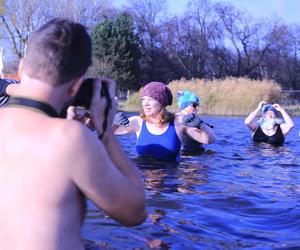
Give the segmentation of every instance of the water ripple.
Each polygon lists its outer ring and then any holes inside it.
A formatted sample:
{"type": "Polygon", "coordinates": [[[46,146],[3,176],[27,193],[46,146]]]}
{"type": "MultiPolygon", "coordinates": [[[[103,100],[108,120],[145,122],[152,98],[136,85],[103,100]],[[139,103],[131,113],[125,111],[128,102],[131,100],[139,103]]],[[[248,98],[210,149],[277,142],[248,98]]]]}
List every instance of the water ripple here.
{"type": "MultiPolygon", "coordinates": [[[[281,147],[274,147],[267,144],[256,144],[252,142],[250,133],[243,123],[243,118],[221,117],[205,117],[206,121],[215,125],[215,130],[218,139],[215,144],[206,146],[206,151],[198,155],[188,156],[182,156],[180,164],[169,164],[154,162],[136,157],[134,145],[135,135],[119,137],[120,141],[130,158],[134,160],[141,170],[145,183],[148,205],[149,216],[145,223],[137,227],[130,228],[122,227],[96,208],[92,203],[88,200],[88,211],[83,230],[83,236],[97,249],[237,249],[300,249],[300,139],[295,128],[287,137],[285,145],[281,147]]],[[[295,124],[300,123],[300,119],[295,117],[295,124]]]]}

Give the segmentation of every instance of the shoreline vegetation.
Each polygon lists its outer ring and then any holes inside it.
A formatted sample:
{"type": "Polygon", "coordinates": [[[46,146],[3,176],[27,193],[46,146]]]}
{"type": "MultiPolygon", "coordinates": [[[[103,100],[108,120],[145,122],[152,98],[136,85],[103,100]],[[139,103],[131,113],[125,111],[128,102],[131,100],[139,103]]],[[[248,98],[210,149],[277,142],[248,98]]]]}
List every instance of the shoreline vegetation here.
{"type": "MultiPolygon", "coordinates": [[[[197,94],[200,98],[199,114],[217,115],[236,116],[247,116],[252,110],[256,108],[259,102],[263,100],[270,103],[278,103],[283,106],[286,111],[292,116],[300,116],[300,104],[292,104],[290,96],[285,94],[279,84],[269,80],[253,80],[246,78],[235,78],[231,77],[220,80],[211,80],[197,79],[187,80],[183,79],[171,81],[168,85],[172,92],[174,98],[172,105],[168,107],[169,111],[174,112],[178,111],[176,96],[176,92],[179,90],[189,90],[197,94]]],[[[123,101],[119,101],[120,109],[130,112],[136,112],[140,111],[141,103],[141,99],[138,92],[130,93],[128,100],[123,101]]]]}

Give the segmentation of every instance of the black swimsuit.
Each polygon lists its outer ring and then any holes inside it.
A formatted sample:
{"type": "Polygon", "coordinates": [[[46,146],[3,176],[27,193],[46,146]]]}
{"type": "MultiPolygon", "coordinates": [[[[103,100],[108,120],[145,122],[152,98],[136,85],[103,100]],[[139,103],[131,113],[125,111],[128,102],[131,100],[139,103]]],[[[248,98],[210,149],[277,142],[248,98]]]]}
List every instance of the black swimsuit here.
{"type": "Polygon", "coordinates": [[[181,151],[185,153],[190,153],[203,152],[204,150],[202,144],[195,140],[185,134],[183,134],[182,139],[181,151]]]}
{"type": "Polygon", "coordinates": [[[258,127],[253,136],[253,140],[256,142],[263,142],[275,145],[282,145],[284,142],[285,138],[279,125],[277,125],[277,128],[275,134],[271,136],[266,135],[262,130],[261,127],[258,127]]]}

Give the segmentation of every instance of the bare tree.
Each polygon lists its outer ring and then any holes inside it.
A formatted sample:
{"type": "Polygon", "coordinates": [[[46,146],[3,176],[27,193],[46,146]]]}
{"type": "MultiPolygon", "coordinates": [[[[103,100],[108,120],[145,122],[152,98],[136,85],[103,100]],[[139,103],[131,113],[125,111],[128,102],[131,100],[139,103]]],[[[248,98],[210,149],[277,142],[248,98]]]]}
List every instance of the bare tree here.
{"type": "Polygon", "coordinates": [[[207,0],[194,0],[189,2],[188,8],[183,17],[179,18],[174,18],[167,23],[164,27],[167,30],[163,33],[167,34],[164,42],[169,52],[176,61],[185,78],[200,77],[211,78],[215,76],[212,53],[210,52],[220,43],[221,31],[218,27],[219,26],[215,19],[215,14],[211,2],[207,0]]]}
{"type": "Polygon", "coordinates": [[[87,0],[52,0],[52,7],[55,7],[53,11],[53,15],[55,16],[67,18],[83,24],[88,28],[92,28],[105,18],[110,18],[116,15],[117,11],[113,6],[112,1],[106,0],[90,0],[87,5],[87,0]]]}
{"type": "Polygon", "coordinates": [[[273,79],[281,83],[285,88],[294,89],[300,89],[300,76],[299,72],[300,66],[300,26],[290,27],[283,24],[276,24],[270,31],[266,38],[269,42],[270,45],[267,52],[265,60],[265,69],[267,73],[268,78],[273,79]]]}
{"type": "Polygon", "coordinates": [[[131,14],[136,25],[136,31],[142,41],[142,50],[143,57],[140,61],[143,73],[140,80],[143,83],[154,80],[158,80],[167,82],[174,79],[174,71],[172,62],[170,60],[168,55],[165,50],[163,42],[163,36],[165,35],[162,31],[165,23],[168,6],[165,0],[145,0],[141,1],[137,0],[129,0],[129,4],[127,6],[126,11],[131,14]]]}
{"type": "Polygon", "coordinates": [[[232,47],[235,51],[236,57],[236,65],[235,72],[232,73],[236,76],[240,76],[246,74],[243,71],[243,63],[250,64],[251,62],[249,51],[251,44],[251,40],[255,33],[257,29],[250,27],[251,18],[244,13],[236,9],[231,5],[218,3],[215,7],[217,13],[221,21],[226,32],[226,39],[229,44],[228,45],[232,47]],[[246,58],[246,62],[243,61],[243,58],[246,58]]]}
{"type": "MultiPolygon", "coordinates": [[[[5,1],[3,7],[3,11],[0,17],[1,24],[2,28],[2,40],[6,41],[5,46],[10,45],[13,51],[17,58],[21,58],[24,52],[24,45],[28,37],[32,30],[39,26],[48,16],[47,12],[41,13],[42,10],[45,10],[42,5],[42,1],[32,0],[27,1],[15,0],[11,0],[9,1],[5,1]],[[38,15],[41,18],[33,18],[38,15]]],[[[47,3],[45,0],[45,6],[47,3]]]]}
{"type": "Polygon", "coordinates": [[[151,49],[155,46],[155,42],[157,42],[157,38],[160,34],[160,25],[165,21],[166,13],[168,8],[166,0],[142,0],[144,1],[136,0],[129,0],[129,5],[127,6],[127,10],[132,16],[136,23],[138,30],[139,35],[141,36],[144,42],[144,46],[151,49]]]}
{"type": "Polygon", "coordinates": [[[107,0],[95,0],[89,1],[89,4],[82,0],[8,0],[4,0],[2,11],[0,15],[0,20],[2,39],[1,43],[3,44],[5,48],[9,48],[9,54],[17,60],[18,60],[23,56],[25,44],[31,32],[39,27],[44,23],[54,17],[65,17],[80,22],[89,27],[91,27],[100,21],[103,17],[113,13],[113,8],[111,3],[107,0]]]}

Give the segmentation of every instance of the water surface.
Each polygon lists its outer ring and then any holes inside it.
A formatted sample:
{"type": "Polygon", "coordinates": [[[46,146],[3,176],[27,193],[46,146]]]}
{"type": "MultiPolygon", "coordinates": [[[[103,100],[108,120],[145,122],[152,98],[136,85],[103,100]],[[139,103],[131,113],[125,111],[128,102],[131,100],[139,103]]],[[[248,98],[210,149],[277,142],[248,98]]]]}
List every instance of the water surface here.
{"type": "Polygon", "coordinates": [[[297,134],[300,130],[300,118],[294,118],[295,127],[286,138],[286,143],[281,147],[276,147],[266,144],[256,144],[252,142],[249,129],[244,125],[242,117],[228,117],[206,116],[204,120],[214,125],[217,139],[216,143],[206,146],[205,152],[195,156],[182,156],[180,164],[171,164],[148,162],[137,158],[134,145],[136,135],[128,135],[119,137],[121,143],[131,159],[135,161],[140,169],[145,182],[149,216],[145,223],[137,227],[129,228],[121,226],[97,209],[92,203],[88,201],[88,211],[83,230],[84,239],[90,240],[96,249],[148,249],[152,248],[163,249],[300,249],[300,138],[297,134]]]}

